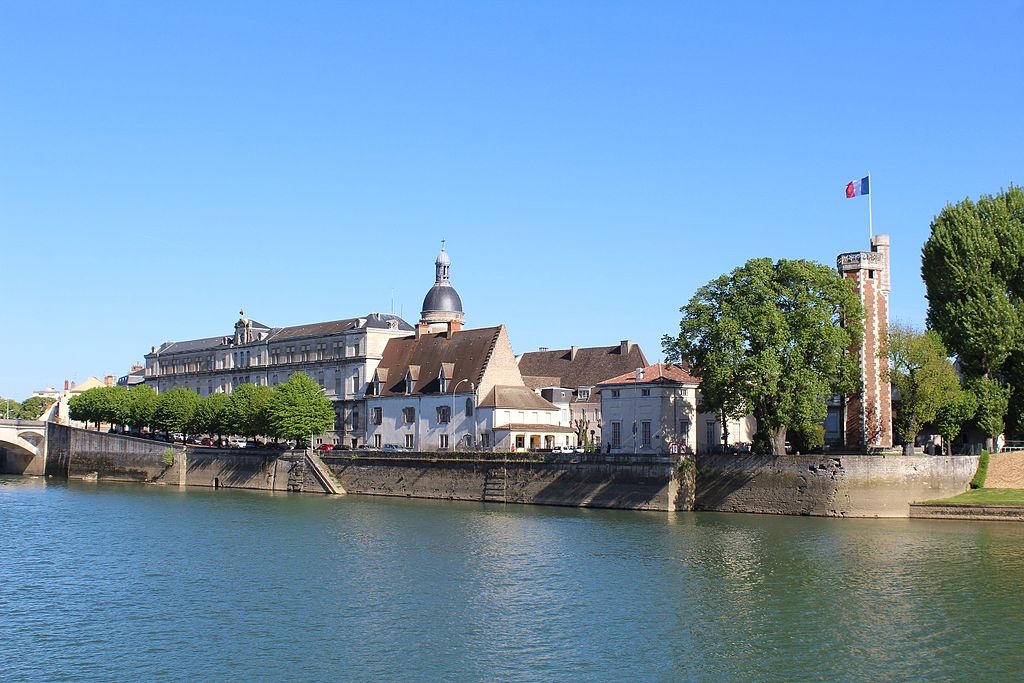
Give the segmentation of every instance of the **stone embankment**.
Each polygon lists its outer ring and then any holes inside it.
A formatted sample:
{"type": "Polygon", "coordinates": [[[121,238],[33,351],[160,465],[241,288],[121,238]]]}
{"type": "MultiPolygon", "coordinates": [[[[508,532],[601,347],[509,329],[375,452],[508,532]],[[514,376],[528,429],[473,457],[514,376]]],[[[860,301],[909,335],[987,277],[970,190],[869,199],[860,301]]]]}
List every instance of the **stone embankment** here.
{"type": "Polygon", "coordinates": [[[953,504],[928,504],[919,503],[910,505],[910,517],[924,519],[971,520],[998,521],[1024,521],[1024,506],[975,505],[953,504]]]}
{"type": "Polygon", "coordinates": [[[745,456],[711,455],[697,457],[696,510],[846,517],[906,517],[910,515],[910,504],[917,501],[938,499],[963,493],[976,470],[979,457],[973,456],[838,455],[832,456],[818,455],[796,456],[745,456]]]}

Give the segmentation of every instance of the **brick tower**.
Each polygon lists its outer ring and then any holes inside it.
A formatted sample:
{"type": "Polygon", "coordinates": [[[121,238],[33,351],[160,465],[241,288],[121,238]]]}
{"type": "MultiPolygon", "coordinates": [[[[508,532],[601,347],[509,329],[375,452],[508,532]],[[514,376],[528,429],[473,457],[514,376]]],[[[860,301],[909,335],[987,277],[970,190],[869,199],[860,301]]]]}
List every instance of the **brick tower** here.
{"type": "Polygon", "coordinates": [[[877,235],[872,238],[870,251],[842,253],[837,258],[837,269],[841,276],[854,282],[864,309],[865,319],[864,339],[859,354],[862,387],[859,392],[848,395],[845,402],[845,442],[847,446],[858,446],[866,448],[887,448],[893,445],[891,395],[890,383],[886,379],[889,359],[881,354],[888,332],[888,301],[890,289],[889,235],[877,235]]]}

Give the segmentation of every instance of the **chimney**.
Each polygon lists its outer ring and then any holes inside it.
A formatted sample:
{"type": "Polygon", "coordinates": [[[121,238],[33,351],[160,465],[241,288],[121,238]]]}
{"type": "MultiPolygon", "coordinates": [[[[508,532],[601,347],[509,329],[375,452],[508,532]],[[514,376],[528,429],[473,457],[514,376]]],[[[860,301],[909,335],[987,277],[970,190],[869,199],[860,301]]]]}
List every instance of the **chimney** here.
{"type": "Polygon", "coordinates": [[[110,387],[115,385],[115,377],[112,375],[105,375],[103,382],[105,387],[110,387]]]}
{"type": "Polygon", "coordinates": [[[539,352],[545,352],[549,351],[549,348],[547,347],[539,347],[539,352]]]}
{"type": "Polygon", "coordinates": [[[70,387],[70,381],[66,379],[65,378],[64,385],[64,391],[68,391],[70,387]]]}
{"type": "Polygon", "coordinates": [[[456,320],[448,321],[447,328],[447,337],[451,338],[454,333],[461,331],[463,326],[462,322],[456,320]]]}
{"type": "Polygon", "coordinates": [[[635,380],[638,382],[643,381],[644,377],[644,368],[635,368],[635,380]]]}
{"type": "Polygon", "coordinates": [[[629,339],[620,341],[620,351],[621,355],[628,355],[631,351],[634,345],[634,343],[629,339]]]}
{"type": "Polygon", "coordinates": [[[575,358],[579,350],[579,346],[571,346],[570,349],[570,361],[575,360],[575,358]]]}
{"type": "Polygon", "coordinates": [[[416,324],[416,332],[415,336],[417,340],[429,332],[429,324],[425,322],[421,321],[416,324]]]}

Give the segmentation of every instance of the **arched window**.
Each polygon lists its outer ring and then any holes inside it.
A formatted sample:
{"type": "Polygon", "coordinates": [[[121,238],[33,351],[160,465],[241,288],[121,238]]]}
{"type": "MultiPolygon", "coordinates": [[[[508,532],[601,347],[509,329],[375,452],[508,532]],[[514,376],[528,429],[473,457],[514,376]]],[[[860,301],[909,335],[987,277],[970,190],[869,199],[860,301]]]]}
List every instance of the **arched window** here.
{"type": "Polygon", "coordinates": [[[474,409],[472,397],[468,397],[465,402],[465,417],[472,417],[474,409]]]}

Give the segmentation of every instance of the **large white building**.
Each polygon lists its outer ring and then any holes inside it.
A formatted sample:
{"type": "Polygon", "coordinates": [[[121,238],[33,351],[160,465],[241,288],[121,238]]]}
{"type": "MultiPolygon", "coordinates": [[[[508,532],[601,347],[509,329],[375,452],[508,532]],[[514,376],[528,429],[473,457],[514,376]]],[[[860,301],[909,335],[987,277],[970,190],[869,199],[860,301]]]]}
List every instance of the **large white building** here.
{"type": "Polygon", "coordinates": [[[203,396],[213,393],[231,393],[235,387],[248,383],[269,386],[283,383],[295,372],[304,372],[317,381],[334,403],[337,418],[334,431],[326,435],[328,440],[354,447],[365,443],[365,411],[363,407],[366,381],[374,372],[389,339],[412,333],[413,327],[395,315],[372,313],[362,317],[279,328],[272,328],[247,318],[243,311],[235,325],[233,334],[178,342],[165,342],[145,356],[145,382],[160,392],[175,387],[190,388],[203,396]]]}

